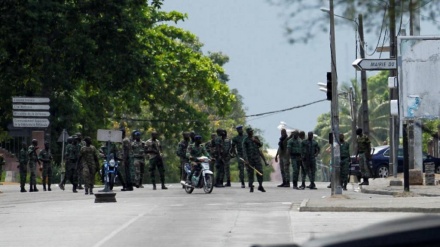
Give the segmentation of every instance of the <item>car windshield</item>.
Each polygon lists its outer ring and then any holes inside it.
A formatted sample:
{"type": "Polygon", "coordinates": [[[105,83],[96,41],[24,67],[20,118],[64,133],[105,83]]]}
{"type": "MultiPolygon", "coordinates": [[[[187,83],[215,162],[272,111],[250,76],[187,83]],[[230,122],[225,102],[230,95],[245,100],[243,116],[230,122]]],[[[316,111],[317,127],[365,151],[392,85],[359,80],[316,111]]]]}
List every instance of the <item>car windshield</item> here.
{"type": "MultiPolygon", "coordinates": [[[[390,146],[376,146],[378,147],[373,147],[372,150],[373,152],[372,153],[373,155],[378,153],[384,149],[388,149],[389,147],[390,146]]],[[[385,150],[384,156],[385,156],[389,155],[386,153],[390,151],[388,150],[386,152],[385,150]]]]}

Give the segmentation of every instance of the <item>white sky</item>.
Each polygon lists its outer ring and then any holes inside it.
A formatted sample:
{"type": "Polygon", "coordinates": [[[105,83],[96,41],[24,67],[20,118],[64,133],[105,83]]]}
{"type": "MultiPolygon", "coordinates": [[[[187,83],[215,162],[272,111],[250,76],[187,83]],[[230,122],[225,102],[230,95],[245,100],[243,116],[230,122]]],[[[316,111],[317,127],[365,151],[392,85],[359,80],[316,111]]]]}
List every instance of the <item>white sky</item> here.
{"type": "MultiPolygon", "coordinates": [[[[284,35],[283,24],[285,19],[280,17],[281,9],[270,5],[264,0],[166,0],[162,9],[166,11],[174,10],[188,14],[188,19],[184,22],[180,22],[177,26],[190,31],[199,37],[204,46],[203,52],[221,52],[229,56],[230,60],[224,67],[230,78],[228,84],[231,89],[236,88],[243,97],[247,115],[284,109],[305,104],[325,98],[325,93],[318,90],[317,82],[326,82],[326,72],[330,70],[330,49],[328,33],[321,33],[307,44],[300,44],[290,45],[284,35]]],[[[286,122],[288,126],[308,132],[314,129],[319,115],[330,111],[330,105],[329,100],[306,107],[258,118],[249,118],[247,123],[263,131],[263,136],[272,148],[277,148],[280,132],[277,128],[281,121],[286,122]]],[[[336,25],[336,42],[337,68],[339,85],[356,77],[356,71],[351,65],[355,58],[355,29],[347,25],[336,25]]],[[[371,39],[371,46],[375,46],[378,38],[373,34],[366,34],[367,44],[371,39]]],[[[318,9],[310,14],[317,15],[326,15],[318,9]]],[[[376,72],[369,72],[368,77],[376,72]]],[[[383,57],[389,57],[386,52],[383,57]]]]}

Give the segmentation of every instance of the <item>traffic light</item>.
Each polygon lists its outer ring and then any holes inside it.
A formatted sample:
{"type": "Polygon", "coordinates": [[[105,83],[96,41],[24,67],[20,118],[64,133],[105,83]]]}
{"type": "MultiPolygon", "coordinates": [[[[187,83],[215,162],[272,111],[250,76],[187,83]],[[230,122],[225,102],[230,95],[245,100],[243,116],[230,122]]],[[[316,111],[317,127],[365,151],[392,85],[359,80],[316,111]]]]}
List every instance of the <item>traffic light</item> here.
{"type": "Polygon", "coordinates": [[[327,86],[326,90],[327,89],[326,93],[327,97],[327,100],[331,101],[332,99],[332,74],[331,72],[327,72],[327,86]]]}

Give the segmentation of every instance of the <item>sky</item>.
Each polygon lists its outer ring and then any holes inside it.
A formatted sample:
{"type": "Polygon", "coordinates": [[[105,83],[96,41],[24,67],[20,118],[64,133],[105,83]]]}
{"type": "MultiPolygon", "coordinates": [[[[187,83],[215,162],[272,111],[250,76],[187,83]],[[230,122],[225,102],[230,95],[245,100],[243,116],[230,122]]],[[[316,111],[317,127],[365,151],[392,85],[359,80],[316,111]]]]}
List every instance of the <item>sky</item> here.
{"type": "MultiPolygon", "coordinates": [[[[269,5],[266,0],[165,0],[162,10],[167,11],[174,10],[188,14],[188,19],[183,22],[179,22],[177,26],[189,31],[198,36],[200,40],[204,45],[203,52],[221,52],[229,56],[230,60],[224,67],[225,71],[229,76],[228,86],[232,89],[236,88],[242,96],[247,115],[251,115],[292,108],[296,109],[275,114],[271,114],[260,117],[247,117],[247,124],[262,131],[262,135],[271,148],[276,148],[280,134],[278,127],[281,121],[285,122],[288,128],[303,130],[307,133],[316,127],[318,115],[330,112],[330,102],[326,101],[306,106],[302,106],[326,98],[325,92],[320,91],[317,82],[326,82],[326,73],[331,70],[330,65],[330,48],[329,33],[318,33],[316,37],[306,44],[289,44],[284,34],[283,24],[285,20],[281,15],[282,8],[269,5]]],[[[355,28],[348,25],[337,25],[335,29],[337,71],[339,84],[346,83],[355,78],[360,79],[360,74],[353,68],[352,63],[356,59],[355,46],[355,28]]],[[[376,44],[378,37],[373,34],[366,34],[365,39],[367,43],[376,44]]],[[[329,15],[318,9],[314,11],[310,11],[310,15],[329,15]]],[[[373,75],[378,72],[368,72],[367,76],[373,75]]],[[[345,20],[334,20],[338,23],[345,20]]],[[[386,53],[384,57],[390,56],[386,53]]]]}

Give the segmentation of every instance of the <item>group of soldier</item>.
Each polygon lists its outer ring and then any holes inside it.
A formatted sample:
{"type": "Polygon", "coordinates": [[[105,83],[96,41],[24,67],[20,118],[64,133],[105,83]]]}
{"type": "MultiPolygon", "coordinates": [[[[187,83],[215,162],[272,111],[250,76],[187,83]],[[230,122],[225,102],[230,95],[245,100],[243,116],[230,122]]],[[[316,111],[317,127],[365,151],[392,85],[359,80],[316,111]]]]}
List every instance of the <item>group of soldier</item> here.
{"type": "MultiPolygon", "coordinates": [[[[305,137],[305,132],[294,130],[289,137],[287,131],[282,129],[278,145],[279,145],[274,161],[279,162],[283,182],[277,187],[290,187],[290,165],[292,168],[292,185],[293,189],[300,190],[307,188],[316,189],[315,180],[316,172],[317,168],[316,159],[320,151],[318,143],[314,140],[314,136],[313,132],[308,132],[307,140],[305,137]],[[305,183],[307,175],[309,177],[310,185],[306,186],[305,183]],[[301,185],[298,186],[299,173],[301,176],[301,185]]],[[[359,164],[363,180],[359,185],[370,185],[368,180],[372,175],[368,163],[369,155],[371,150],[369,137],[362,133],[362,129],[358,128],[356,132],[357,136],[357,147],[356,158],[359,158],[359,164]]],[[[340,186],[346,191],[350,173],[350,165],[351,159],[349,145],[346,141],[343,134],[339,134],[339,138],[338,143],[340,147],[340,186]]],[[[331,188],[330,184],[327,188],[331,188]]]]}

